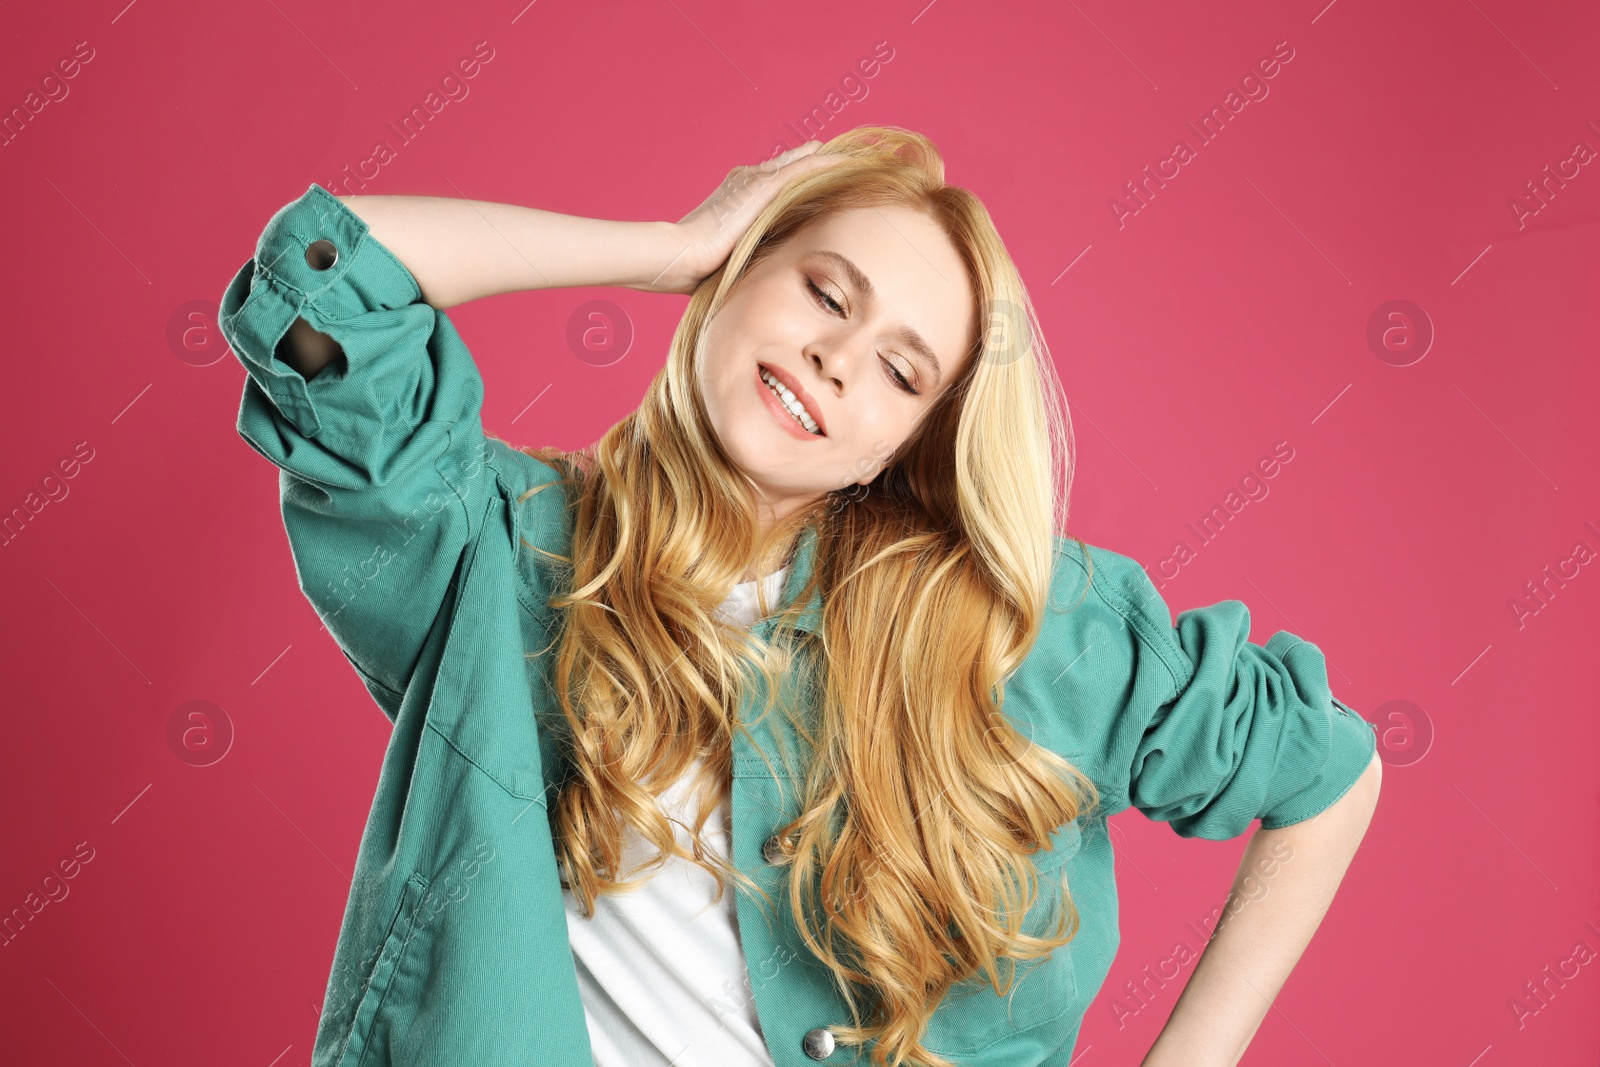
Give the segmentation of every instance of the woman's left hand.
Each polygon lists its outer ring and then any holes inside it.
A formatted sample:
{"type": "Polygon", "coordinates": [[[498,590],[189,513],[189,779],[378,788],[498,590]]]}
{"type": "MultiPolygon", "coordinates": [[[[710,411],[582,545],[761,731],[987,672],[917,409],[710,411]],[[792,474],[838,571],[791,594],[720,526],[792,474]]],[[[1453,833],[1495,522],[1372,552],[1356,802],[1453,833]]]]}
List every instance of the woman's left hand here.
{"type": "Polygon", "coordinates": [[[847,158],[841,155],[816,153],[822,142],[813,140],[757,165],[736,166],[706,200],[675,224],[670,247],[678,251],[672,263],[649,288],[655,292],[687,294],[725,262],[740,237],[788,180],[847,158]]]}

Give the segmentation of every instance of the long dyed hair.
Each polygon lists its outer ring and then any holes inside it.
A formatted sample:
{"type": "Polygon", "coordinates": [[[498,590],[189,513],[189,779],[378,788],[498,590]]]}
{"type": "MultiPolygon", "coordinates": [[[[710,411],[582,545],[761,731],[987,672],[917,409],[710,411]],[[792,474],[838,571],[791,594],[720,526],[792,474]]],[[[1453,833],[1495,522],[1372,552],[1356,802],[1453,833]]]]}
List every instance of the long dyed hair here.
{"type": "Polygon", "coordinates": [[[856,1025],[834,1029],[841,1043],[875,1042],[875,1063],[949,1065],[921,1043],[927,1021],[951,985],[976,976],[1006,994],[1018,960],[1037,958],[1073,939],[1080,923],[1066,886],[1053,937],[1026,936],[1020,927],[1039,890],[1034,856],[1052,833],[1099,802],[1093,783],[1068,762],[1019,735],[1002,712],[1004,683],[1034,646],[1046,607],[1058,527],[1064,531],[1072,452],[1068,414],[1025,287],[985,208],[969,190],[945,184],[943,160],[927,137],[880,125],[841,133],[818,150],[851,158],[790,180],[691,297],[665,361],[637,409],[585,450],[523,449],[558,470],[572,523],[571,557],[545,554],[563,592],[549,601],[563,622],[548,650],[559,711],[544,725],[563,747],[566,772],[550,808],[564,882],[589,916],[597,895],[629,891],[672,855],[703,866],[725,892],[728,878],[771,905],[770,896],[700,840],[713,807],[726,793],[742,697],[756,684],[764,716],[779,704],[806,749],[798,817],[785,827],[788,907],[806,944],[833,973],[856,1025]],[[705,327],[747,271],[806,225],[846,209],[904,205],[935,219],[964,260],[977,300],[972,358],[866,488],[851,482],[760,534],[755,486],[719,447],[696,383],[705,327]],[[717,618],[715,610],[756,560],[779,559],[808,525],[816,534],[813,574],[766,642],[717,618]],[[692,849],[683,849],[660,802],[660,793],[691,771],[692,849]],[[652,849],[651,861],[621,872],[623,831],[630,826],[652,849]],[[824,598],[821,634],[804,634],[792,624],[814,591],[824,598]]]}

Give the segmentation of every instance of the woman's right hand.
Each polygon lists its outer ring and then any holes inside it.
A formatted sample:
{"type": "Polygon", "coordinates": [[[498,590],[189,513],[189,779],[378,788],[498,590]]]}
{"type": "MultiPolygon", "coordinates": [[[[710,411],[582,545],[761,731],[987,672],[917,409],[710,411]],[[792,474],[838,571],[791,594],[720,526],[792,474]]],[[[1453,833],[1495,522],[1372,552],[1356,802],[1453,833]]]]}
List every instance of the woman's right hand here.
{"type": "Polygon", "coordinates": [[[760,164],[735,166],[708,198],[674,225],[669,246],[677,251],[669,267],[647,288],[650,292],[691,294],[700,282],[722,265],[741,236],[787,182],[810,171],[842,161],[847,156],[817,153],[821,142],[813,140],[760,164]]]}

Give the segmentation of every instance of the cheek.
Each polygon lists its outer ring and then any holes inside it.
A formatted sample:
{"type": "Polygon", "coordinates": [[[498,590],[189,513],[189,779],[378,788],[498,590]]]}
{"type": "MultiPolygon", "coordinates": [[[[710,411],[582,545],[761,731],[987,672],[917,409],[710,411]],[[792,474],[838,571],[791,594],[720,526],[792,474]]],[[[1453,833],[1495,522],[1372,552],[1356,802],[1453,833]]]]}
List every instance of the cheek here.
{"type": "Polygon", "coordinates": [[[700,387],[708,405],[715,409],[725,407],[732,398],[735,385],[737,360],[736,332],[727,328],[729,324],[719,316],[708,329],[697,370],[700,387]]]}
{"type": "Polygon", "coordinates": [[[913,428],[912,416],[886,409],[879,404],[864,408],[852,421],[851,432],[837,442],[848,459],[860,473],[876,473],[887,459],[909,436],[913,428]]]}

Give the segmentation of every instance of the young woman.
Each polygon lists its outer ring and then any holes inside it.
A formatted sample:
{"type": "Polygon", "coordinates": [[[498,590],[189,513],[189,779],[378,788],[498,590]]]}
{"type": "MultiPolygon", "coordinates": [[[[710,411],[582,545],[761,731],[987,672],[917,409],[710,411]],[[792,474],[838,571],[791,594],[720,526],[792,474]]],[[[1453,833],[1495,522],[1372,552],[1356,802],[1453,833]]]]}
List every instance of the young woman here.
{"type": "MultiPolygon", "coordinates": [[[[312,1056],[315,1065],[442,1064],[632,1067],[848,1064],[1065,1065],[1119,944],[1109,816],[1132,805],[1185,836],[1232,839],[1260,818],[1217,928],[1144,1064],[1235,1064],[1323,915],[1375,809],[1379,771],[1372,728],[1330,693],[1322,653],[1286,631],[1257,646],[1237,600],[1171,616],[1137,562],[1061,534],[1071,451],[1060,390],[1017,269],[976,197],[947,183],[932,143],[897,127],[864,127],[731,173],[706,202],[677,223],[613,222],[452,198],[334,195],[315,185],[275,215],[222,299],[221,328],[248,372],[238,430],[281,470],[282,512],[303,590],[394,727],[359,855],[312,1056]],[[691,295],[665,362],[636,410],[581,453],[519,449],[483,433],[481,376],[443,308],[509,290],[596,285],[691,295]]],[[[1136,1011],[1166,978],[1148,972],[1113,1004],[1136,1011]]]]}

